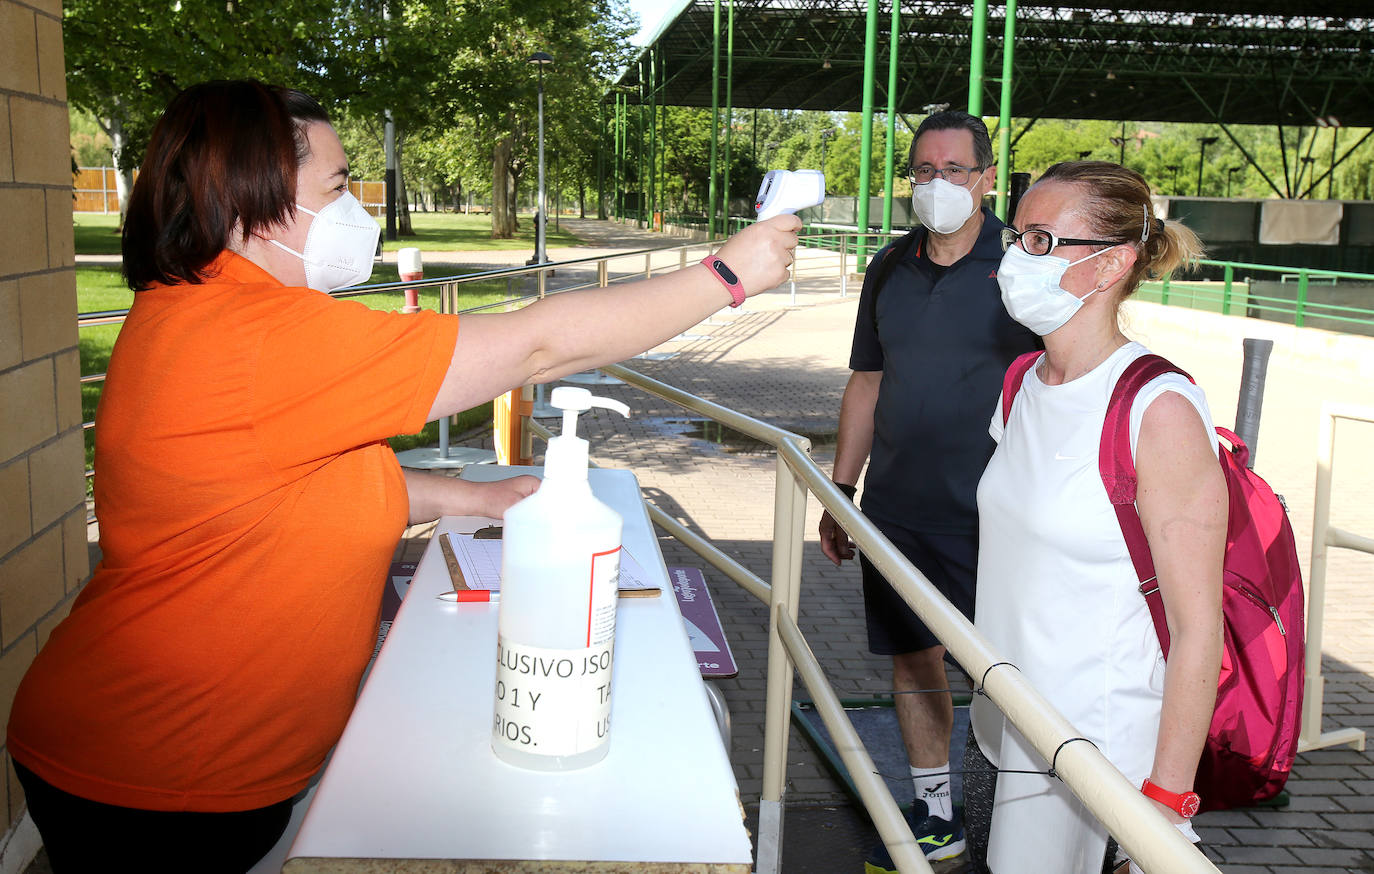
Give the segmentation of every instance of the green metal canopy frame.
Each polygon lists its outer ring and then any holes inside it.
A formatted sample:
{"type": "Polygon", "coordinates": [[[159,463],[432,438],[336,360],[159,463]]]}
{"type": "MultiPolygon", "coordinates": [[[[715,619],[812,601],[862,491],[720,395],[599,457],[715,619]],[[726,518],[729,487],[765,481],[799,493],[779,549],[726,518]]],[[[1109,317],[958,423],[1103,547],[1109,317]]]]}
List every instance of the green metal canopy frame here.
{"type": "MultiPolygon", "coordinates": [[[[1010,117],[1213,123],[1233,141],[1228,125],[1275,124],[1284,150],[1283,127],[1336,126],[1374,128],[1374,15],[1369,0],[1103,0],[1054,5],[1039,1],[988,5],[986,0],[922,0],[897,4],[866,0],[683,0],[617,83],[620,105],[653,104],[652,126],[662,105],[720,107],[720,83],[725,80],[725,107],[856,111],[864,113],[864,154],[870,147],[875,87],[885,91],[889,132],[899,117],[938,103],[1000,117],[999,165],[1006,174],[1010,117]],[[889,23],[884,39],[879,37],[879,22],[889,23]]],[[[1279,196],[1301,195],[1285,180],[1283,188],[1266,174],[1264,178],[1279,196]]],[[[867,223],[867,197],[860,197],[860,225],[867,223]]],[[[714,232],[718,197],[712,191],[710,212],[714,232]]]]}

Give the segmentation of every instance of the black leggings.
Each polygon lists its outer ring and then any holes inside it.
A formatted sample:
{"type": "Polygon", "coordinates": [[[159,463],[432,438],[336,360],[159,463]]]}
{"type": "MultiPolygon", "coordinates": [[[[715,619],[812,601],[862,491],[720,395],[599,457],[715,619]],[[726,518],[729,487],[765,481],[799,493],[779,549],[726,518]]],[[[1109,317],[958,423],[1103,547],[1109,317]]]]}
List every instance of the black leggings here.
{"type": "MultiPolygon", "coordinates": [[[[969,874],[987,874],[987,855],[997,776],[994,768],[982,753],[971,731],[965,746],[963,760],[964,824],[969,874]]],[[[1117,851],[1117,843],[1109,835],[1102,869],[1105,874],[1111,874],[1117,851]]]]}
{"type": "Polygon", "coordinates": [[[17,762],[13,764],[26,795],[29,812],[42,837],[54,874],[132,870],[154,874],[193,871],[209,874],[240,874],[252,868],[276,843],[285,830],[292,812],[292,798],[257,810],[221,813],[153,811],[115,806],[87,800],[55,788],[17,762]]]}

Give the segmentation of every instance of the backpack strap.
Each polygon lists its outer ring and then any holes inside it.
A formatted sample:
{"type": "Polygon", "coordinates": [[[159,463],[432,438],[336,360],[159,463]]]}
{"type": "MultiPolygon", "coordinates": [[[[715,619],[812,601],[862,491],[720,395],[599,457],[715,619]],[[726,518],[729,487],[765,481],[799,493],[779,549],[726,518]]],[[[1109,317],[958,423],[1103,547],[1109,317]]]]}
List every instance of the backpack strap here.
{"type": "Polygon", "coordinates": [[[1192,381],[1192,377],[1159,355],[1145,355],[1132,362],[1117,380],[1105,416],[1099,452],[1099,471],[1109,499],[1114,509],[1140,583],[1139,590],[1146,599],[1164,656],[1168,656],[1170,640],[1162,600],[1148,543],[1135,503],[1138,481],[1130,443],[1131,409],[1136,396],[1147,383],[1167,373],[1179,373],[1192,381]]]}
{"type": "Polygon", "coordinates": [[[877,333],[877,300],[885,285],[897,265],[919,244],[924,228],[916,228],[890,244],[878,263],[873,282],[873,288],[871,309],[874,333],[877,333]]]}
{"type": "Polygon", "coordinates": [[[1026,374],[1033,368],[1044,353],[1042,349],[1021,354],[1015,359],[1004,375],[1001,406],[1003,427],[1008,422],[1013,401],[1022,386],[1026,374]]]}

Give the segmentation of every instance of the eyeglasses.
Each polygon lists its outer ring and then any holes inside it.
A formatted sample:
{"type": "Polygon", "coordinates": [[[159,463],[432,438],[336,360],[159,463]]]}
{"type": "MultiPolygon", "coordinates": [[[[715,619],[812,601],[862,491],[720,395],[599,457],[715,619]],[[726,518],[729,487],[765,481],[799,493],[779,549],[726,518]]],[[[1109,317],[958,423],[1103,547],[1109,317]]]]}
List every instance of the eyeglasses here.
{"type": "Polygon", "coordinates": [[[1019,241],[1023,250],[1033,256],[1046,256],[1057,247],[1063,245],[1092,245],[1113,246],[1120,245],[1121,241],[1094,240],[1056,237],[1051,231],[1036,229],[1018,231],[1008,226],[1001,230],[1002,249],[1004,252],[1019,241]]]}
{"type": "Polygon", "coordinates": [[[909,167],[906,172],[911,185],[923,185],[932,181],[937,175],[949,183],[960,186],[965,185],[972,174],[985,168],[980,167],[966,168],[961,166],[953,165],[943,168],[937,168],[925,164],[915,167],[909,167]]]}

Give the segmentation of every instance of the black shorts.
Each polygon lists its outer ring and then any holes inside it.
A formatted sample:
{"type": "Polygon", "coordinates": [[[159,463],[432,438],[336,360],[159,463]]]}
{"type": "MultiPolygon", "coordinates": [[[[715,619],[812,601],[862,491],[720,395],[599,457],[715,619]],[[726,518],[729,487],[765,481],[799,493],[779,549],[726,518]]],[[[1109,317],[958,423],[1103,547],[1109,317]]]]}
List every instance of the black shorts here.
{"type": "MultiPolygon", "coordinates": [[[[942,595],[972,621],[974,613],[978,534],[936,534],[912,531],[875,520],[875,524],[892,543],[935,587],[942,595]]],[[[869,649],[873,654],[896,655],[924,650],[941,644],[938,640],[870,562],[860,554],[869,649]]]]}

